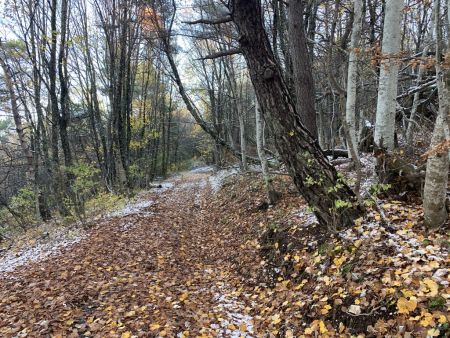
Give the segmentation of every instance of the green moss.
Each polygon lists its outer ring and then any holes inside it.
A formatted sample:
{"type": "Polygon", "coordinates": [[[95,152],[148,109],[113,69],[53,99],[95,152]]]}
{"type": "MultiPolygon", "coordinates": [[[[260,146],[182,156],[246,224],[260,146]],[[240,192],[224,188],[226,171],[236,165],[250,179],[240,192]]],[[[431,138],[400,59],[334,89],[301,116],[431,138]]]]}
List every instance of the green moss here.
{"type": "Polygon", "coordinates": [[[442,310],[444,307],[446,303],[446,299],[441,296],[436,296],[432,298],[431,298],[428,303],[428,308],[431,310],[442,310]]]}

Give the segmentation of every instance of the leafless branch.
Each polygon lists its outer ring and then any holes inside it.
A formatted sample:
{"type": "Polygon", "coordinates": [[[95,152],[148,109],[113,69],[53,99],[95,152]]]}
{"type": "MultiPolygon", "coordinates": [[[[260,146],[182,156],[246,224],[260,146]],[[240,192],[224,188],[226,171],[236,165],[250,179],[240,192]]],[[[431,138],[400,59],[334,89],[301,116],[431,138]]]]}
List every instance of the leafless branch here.
{"type": "Polygon", "coordinates": [[[182,22],[190,25],[201,24],[207,24],[212,25],[221,24],[229,22],[233,21],[232,20],[231,16],[227,16],[223,17],[214,19],[200,19],[193,21],[184,21],[182,22]]]}
{"type": "Polygon", "coordinates": [[[239,48],[234,48],[232,49],[231,49],[210,54],[198,59],[199,60],[203,60],[214,59],[222,57],[232,55],[239,54],[241,53],[241,49],[239,48]]]}
{"type": "Polygon", "coordinates": [[[414,94],[414,93],[422,91],[436,84],[436,78],[434,78],[434,79],[423,84],[419,86],[416,86],[397,96],[397,100],[414,94]]]}

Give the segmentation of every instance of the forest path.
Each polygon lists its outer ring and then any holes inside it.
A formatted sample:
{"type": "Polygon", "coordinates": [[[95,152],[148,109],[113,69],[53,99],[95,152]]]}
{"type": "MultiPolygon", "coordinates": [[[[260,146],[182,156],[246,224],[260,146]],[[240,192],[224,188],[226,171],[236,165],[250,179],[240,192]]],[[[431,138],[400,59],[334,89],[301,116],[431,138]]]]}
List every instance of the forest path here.
{"type": "Polygon", "coordinates": [[[152,201],[148,207],[132,213],[113,218],[92,229],[86,237],[72,247],[63,250],[61,254],[40,262],[34,262],[23,266],[8,274],[0,275],[0,337],[68,337],[155,337],[159,336],[178,337],[201,333],[206,337],[252,337],[252,320],[248,313],[250,309],[239,287],[241,280],[233,266],[236,253],[242,243],[235,240],[240,237],[224,233],[221,226],[208,209],[207,197],[213,193],[208,182],[211,173],[206,170],[198,170],[176,176],[169,181],[173,186],[160,193],[154,191],[145,197],[152,201]]]}

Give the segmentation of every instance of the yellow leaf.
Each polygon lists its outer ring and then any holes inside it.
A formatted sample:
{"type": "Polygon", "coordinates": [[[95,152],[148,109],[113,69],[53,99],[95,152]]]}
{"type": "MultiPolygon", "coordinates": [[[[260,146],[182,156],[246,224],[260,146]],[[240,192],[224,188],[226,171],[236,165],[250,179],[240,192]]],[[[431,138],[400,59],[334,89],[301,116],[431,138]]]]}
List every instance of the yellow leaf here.
{"type": "Polygon", "coordinates": [[[127,332],[123,332],[121,336],[121,338],[130,338],[131,336],[131,332],[129,331],[125,331],[127,332]]]}
{"type": "Polygon", "coordinates": [[[411,229],[413,226],[413,222],[409,221],[405,223],[404,227],[407,229],[411,229]]]}
{"type": "Polygon", "coordinates": [[[432,297],[437,295],[438,293],[438,287],[437,283],[432,280],[433,279],[426,278],[423,282],[429,290],[429,292],[428,296],[430,296],[432,297]]]}
{"type": "Polygon", "coordinates": [[[322,321],[323,320],[319,321],[319,327],[320,333],[327,333],[328,331],[326,327],[324,322],[322,321]]]}
{"type": "Polygon", "coordinates": [[[239,330],[242,332],[246,332],[247,330],[247,325],[245,323],[241,323],[239,326],[239,330]]]}
{"type": "Polygon", "coordinates": [[[277,324],[281,322],[280,315],[278,314],[273,316],[272,317],[272,324],[276,325],[277,324]]]}
{"type": "Polygon", "coordinates": [[[440,332],[438,329],[432,328],[427,331],[427,337],[435,337],[439,336],[440,332]]]}
{"type": "Polygon", "coordinates": [[[398,299],[397,303],[398,313],[403,314],[408,314],[416,309],[417,306],[417,302],[414,300],[409,300],[409,302],[406,298],[402,297],[398,299]]]}
{"type": "Polygon", "coordinates": [[[335,267],[340,267],[344,261],[345,261],[346,257],[336,257],[333,259],[333,263],[337,266],[335,267]]]}
{"type": "Polygon", "coordinates": [[[161,327],[160,326],[158,323],[154,323],[150,325],[150,328],[152,331],[157,330],[161,327]]]}
{"type": "Polygon", "coordinates": [[[313,329],[311,328],[306,328],[305,330],[305,334],[311,335],[313,333],[313,329]]]}
{"type": "Polygon", "coordinates": [[[235,325],[231,323],[231,324],[228,325],[228,329],[230,330],[234,330],[233,331],[237,329],[235,325]]]}
{"type": "Polygon", "coordinates": [[[179,301],[185,301],[188,297],[188,293],[186,292],[182,294],[179,299],[181,300],[179,301]]]}
{"type": "Polygon", "coordinates": [[[326,314],[327,314],[332,307],[331,306],[327,304],[328,305],[326,305],[322,308],[321,313],[325,315],[326,314]]]}
{"type": "Polygon", "coordinates": [[[447,322],[447,318],[443,315],[440,315],[439,319],[438,320],[439,323],[442,324],[446,323],[447,322]]]}
{"type": "Polygon", "coordinates": [[[406,297],[410,297],[414,296],[415,292],[412,291],[407,289],[402,289],[401,291],[404,296],[406,297]]]}
{"type": "Polygon", "coordinates": [[[439,266],[439,262],[435,261],[431,261],[429,264],[430,267],[433,268],[438,268],[439,266]]]}
{"type": "Polygon", "coordinates": [[[422,313],[423,318],[420,320],[420,324],[424,327],[427,327],[432,325],[433,323],[434,325],[433,317],[430,313],[426,312],[424,313],[422,313]]]}

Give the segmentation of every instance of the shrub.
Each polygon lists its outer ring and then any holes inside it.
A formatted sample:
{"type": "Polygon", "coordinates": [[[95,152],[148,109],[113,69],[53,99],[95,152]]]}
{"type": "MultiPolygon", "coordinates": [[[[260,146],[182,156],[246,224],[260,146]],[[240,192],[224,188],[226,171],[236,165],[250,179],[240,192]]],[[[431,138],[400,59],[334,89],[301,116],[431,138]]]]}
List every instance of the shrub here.
{"type": "Polygon", "coordinates": [[[10,205],[9,203],[10,208],[16,212],[20,217],[22,222],[26,225],[32,224],[36,222],[36,196],[34,191],[31,187],[27,186],[20,189],[10,200],[10,205]]]}

